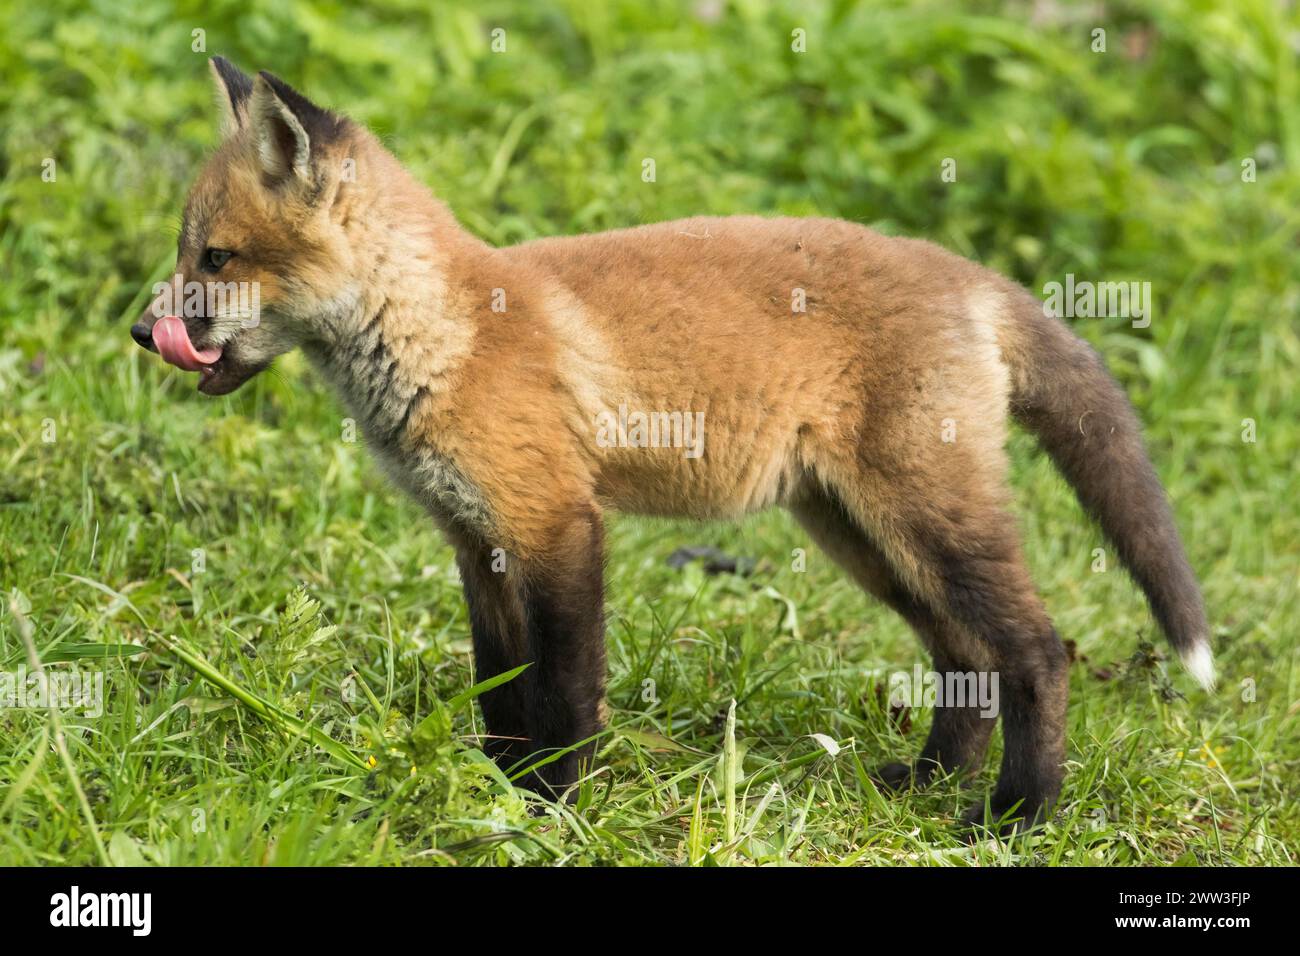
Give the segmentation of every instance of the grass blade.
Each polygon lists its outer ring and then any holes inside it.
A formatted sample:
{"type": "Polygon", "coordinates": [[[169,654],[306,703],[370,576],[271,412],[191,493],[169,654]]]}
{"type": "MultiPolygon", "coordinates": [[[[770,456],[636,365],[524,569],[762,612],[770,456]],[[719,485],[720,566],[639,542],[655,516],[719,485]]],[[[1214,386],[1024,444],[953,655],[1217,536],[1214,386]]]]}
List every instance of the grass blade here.
{"type": "Polygon", "coordinates": [[[172,653],[209,683],[231,695],[269,723],[279,728],[308,738],[344,765],[366,773],[371,769],[370,765],[357,754],[319,729],[241,686],[220,671],[200,655],[188,649],[177,639],[163,637],[163,642],[172,653]]]}

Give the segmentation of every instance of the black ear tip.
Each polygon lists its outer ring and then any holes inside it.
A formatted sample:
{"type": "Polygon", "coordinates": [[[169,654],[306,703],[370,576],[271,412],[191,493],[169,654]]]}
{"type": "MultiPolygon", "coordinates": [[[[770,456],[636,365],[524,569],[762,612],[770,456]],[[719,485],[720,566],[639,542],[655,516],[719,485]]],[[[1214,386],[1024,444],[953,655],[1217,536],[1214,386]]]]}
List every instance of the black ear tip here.
{"type": "Polygon", "coordinates": [[[252,93],[252,81],[241,71],[223,56],[215,55],[210,58],[210,63],[226,89],[232,106],[237,113],[242,103],[252,93]]]}
{"type": "Polygon", "coordinates": [[[240,81],[242,85],[251,85],[251,81],[241,70],[225,57],[220,55],[214,55],[209,58],[210,64],[221,77],[228,80],[235,80],[240,81]]]}
{"type": "Polygon", "coordinates": [[[347,127],[347,121],[341,117],[316,105],[283,80],[268,71],[263,70],[258,72],[259,79],[267,85],[275,96],[291,110],[304,125],[311,136],[318,142],[324,142],[339,136],[347,127]]]}

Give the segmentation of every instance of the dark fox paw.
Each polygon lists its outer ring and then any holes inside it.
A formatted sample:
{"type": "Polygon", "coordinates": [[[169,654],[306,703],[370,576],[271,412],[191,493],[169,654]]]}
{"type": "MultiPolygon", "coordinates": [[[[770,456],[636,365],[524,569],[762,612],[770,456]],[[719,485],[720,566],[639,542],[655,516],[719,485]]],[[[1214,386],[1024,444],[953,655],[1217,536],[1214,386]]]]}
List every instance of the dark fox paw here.
{"type": "Polygon", "coordinates": [[[983,801],[969,808],[962,816],[959,826],[965,841],[973,843],[991,836],[1006,838],[1027,834],[1041,826],[1048,817],[1051,801],[1040,798],[1002,798],[994,794],[986,805],[983,801]]]}
{"type": "Polygon", "coordinates": [[[892,792],[900,792],[910,788],[913,783],[913,773],[910,765],[899,762],[891,762],[878,767],[871,775],[872,780],[876,783],[879,788],[892,792]]]}
{"type": "Polygon", "coordinates": [[[925,788],[934,778],[939,767],[935,762],[920,758],[914,765],[898,762],[893,762],[882,765],[872,774],[872,778],[881,788],[894,792],[925,788]]]}

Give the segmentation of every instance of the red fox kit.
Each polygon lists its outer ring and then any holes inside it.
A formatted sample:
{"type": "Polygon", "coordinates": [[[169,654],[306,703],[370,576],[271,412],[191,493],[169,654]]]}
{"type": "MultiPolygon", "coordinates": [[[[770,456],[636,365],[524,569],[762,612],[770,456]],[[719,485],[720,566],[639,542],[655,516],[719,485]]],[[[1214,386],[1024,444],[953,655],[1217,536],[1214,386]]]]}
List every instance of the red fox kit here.
{"type": "MultiPolygon", "coordinates": [[[[212,62],[225,117],[225,138],[191,189],[179,241],[176,283],[250,284],[259,300],[177,309],[161,294],[131,333],[175,366],[200,372],[199,389],[215,396],[233,391],[281,354],[299,346],[338,393],[392,479],[422,504],[454,545],[470,612],[477,673],[483,679],[529,661],[530,669],[481,698],[493,756],[521,769],[560,753],[524,778],[536,790],[561,794],[592,758],[604,708],[602,517],[607,508],[649,515],[736,518],[772,506],[786,507],[858,584],[903,615],[932,654],[936,672],[997,673],[1005,746],[1000,776],[988,805],[993,817],[1040,818],[1058,795],[1064,761],[1067,655],[1028,575],[1008,500],[1004,446],[1008,413],[1033,431],[1117,549],[1174,648],[1203,685],[1214,681],[1208,629],[1199,590],[1127,399],[1096,354],[1019,285],[928,243],[882,236],[853,223],[824,219],[702,218],[495,249],[474,237],[361,126],[312,103],[268,72],[251,78],[217,57],[212,62]]],[[[979,767],[995,722],[975,703],[936,708],[928,740],[914,765],[887,764],[878,775],[887,785],[924,784],[935,772],[979,767]]],[[[985,821],[982,800],[968,820],[985,821]]]]}

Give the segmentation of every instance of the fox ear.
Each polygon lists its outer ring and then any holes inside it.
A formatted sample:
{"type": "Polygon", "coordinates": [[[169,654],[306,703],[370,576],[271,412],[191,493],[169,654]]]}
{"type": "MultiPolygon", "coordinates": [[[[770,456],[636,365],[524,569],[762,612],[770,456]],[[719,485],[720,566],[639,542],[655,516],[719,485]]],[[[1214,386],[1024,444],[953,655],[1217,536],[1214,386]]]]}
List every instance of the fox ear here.
{"type": "Polygon", "coordinates": [[[223,135],[229,136],[247,122],[247,107],[253,88],[253,80],[223,57],[215,56],[208,60],[216,88],[218,102],[222,113],[222,129],[223,135]]]}
{"type": "Polygon", "coordinates": [[[270,73],[261,71],[253,83],[249,112],[259,160],[265,175],[273,181],[281,182],[295,177],[306,184],[313,181],[323,149],[340,136],[346,125],[345,120],[315,105],[287,84],[270,73]]]}

